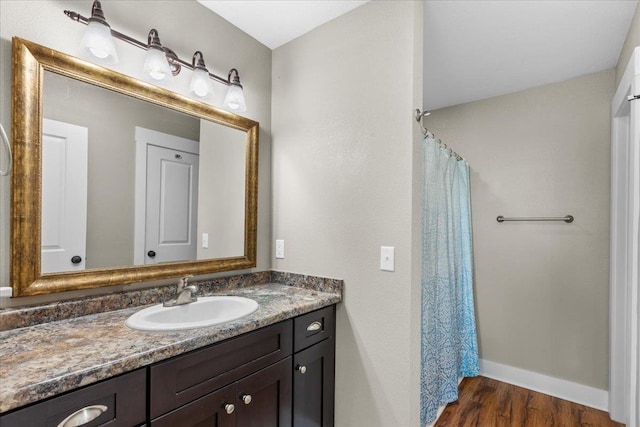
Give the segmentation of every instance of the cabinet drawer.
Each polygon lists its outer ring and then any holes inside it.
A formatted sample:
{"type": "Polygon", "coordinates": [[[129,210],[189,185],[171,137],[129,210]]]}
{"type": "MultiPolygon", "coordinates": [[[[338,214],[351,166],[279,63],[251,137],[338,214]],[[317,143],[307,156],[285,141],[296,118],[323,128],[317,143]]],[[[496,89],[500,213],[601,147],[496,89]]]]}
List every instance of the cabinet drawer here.
{"type": "Polygon", "coordinates": [[[150,415],[152,419],[214,391],[258,370],[289,356],[292,352],[292,321],[288,320],[277,324],[188,353],[157,364],[150,368],[150,415]]]}
{"type": "Polygon", "coordinates": [[[300,316],[294,319],[294,351],[296,352],[308,347],[325,339],[335,335],[335,305],[328,307],[300,316]]]}
{"type": "Polygon", "coordinates": [[[82,388],[0,417],[0,427],[40,427],[63,426],[62,422],[73,414],[87,408],[85,413],[95,413],[98,417],[85,424],[78,424],[68,419],[70,426],[82,425],[88,427],[106,426],[115,427],[121,426],[126,427],[143,424],[146,418],[146,369],[142,369],[82,388]]]}

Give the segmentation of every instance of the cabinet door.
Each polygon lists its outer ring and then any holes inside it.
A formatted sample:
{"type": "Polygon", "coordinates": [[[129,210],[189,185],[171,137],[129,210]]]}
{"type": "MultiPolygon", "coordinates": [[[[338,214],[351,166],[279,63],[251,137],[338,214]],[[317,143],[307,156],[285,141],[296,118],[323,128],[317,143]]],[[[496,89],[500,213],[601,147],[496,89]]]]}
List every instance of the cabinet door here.
{"type": "Polygon", "coordinates": [[[238,401],[237,406],[237,427],[291,427],[291,385],[292,379],[291,368],[292,360],[290,356],[282,361],[261,370],[237,382],[238,401]]]}
{"type": "Polygon", "coordinates": [[[293,426],[298,427],[332,427],[334,423],[334,411],[335,355],[334,340],[330,338],[310,347],[305,350],[294,355],[293,394],[293,426]]]}
{"type": "Polygon", "coordinates": [[[152,421],[151,427],[231,427],[235,427],[236,423],[236,385],[232,384],[220,390],[213,392],[152,421]]]}

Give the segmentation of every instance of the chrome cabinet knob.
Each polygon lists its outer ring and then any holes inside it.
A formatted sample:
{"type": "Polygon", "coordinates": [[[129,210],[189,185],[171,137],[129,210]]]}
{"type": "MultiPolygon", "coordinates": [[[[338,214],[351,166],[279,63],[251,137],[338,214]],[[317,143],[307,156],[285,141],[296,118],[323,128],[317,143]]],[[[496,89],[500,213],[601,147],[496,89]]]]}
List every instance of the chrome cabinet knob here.
{"type": "Polygon", "coordinates": [[[224,408],[227,414],[231,414],[233,413],[235,409],[235,405],[229,403],[224,405],[224,408]]]}
{"type": "Polygon", "coordinates": [[[245,405],[246,405],[250,404],[252,400],[252,396],[249,394],[243,394],[241,398],[245,405]]]}
{"type": "Polygon", "coordinates": [[[306,366],[302,365],[297,365],[295,369],[301,373],[301,374],[305,374],[307,369],[306,366]]]}

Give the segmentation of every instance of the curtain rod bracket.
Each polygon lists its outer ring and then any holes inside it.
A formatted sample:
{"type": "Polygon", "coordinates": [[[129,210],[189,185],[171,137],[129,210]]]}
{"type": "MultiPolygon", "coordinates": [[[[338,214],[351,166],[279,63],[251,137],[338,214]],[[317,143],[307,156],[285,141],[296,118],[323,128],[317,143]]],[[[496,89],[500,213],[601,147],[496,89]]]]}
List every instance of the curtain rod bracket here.
{"type": "Polygon", "coordinates": [[[421,113],[420,109],[416,109],[416,115],[415,117],[417,122],[420,122],[422,118],[430,115],[431,114],[430,112],[426,110],[422,112],[421,113]]]}

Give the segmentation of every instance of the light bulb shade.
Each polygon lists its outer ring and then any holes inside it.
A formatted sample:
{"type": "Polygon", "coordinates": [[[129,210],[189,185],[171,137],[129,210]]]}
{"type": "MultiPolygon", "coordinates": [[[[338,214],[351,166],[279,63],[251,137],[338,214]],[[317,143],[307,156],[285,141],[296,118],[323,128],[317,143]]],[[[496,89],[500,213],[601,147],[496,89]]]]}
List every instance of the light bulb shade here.
{"type": "Polygon", "coordinates": [[[143,73],[146,78],[151,81],[161,81],[166,79],[172,73],[164,51],[161,49],[150,47],[148,48],[143,67],[143,73]]]}
{"type": "Polygon", "coordinates": [[[114,64],[118,62],[118,58],[117,54],[109,26],[97,21],[89,21],[87,28],[84,33],[81,43],[81,51],[85,57],[96,58],[109,63],[114,64]]]}
{"type": "Polygon", "coordinates": [[[242,86],[235,84],[231,84],[226,95],[223,105],[228,109],[234,112],[246,112],[246,106],[242,86]]]}
{"type": "Polygon", "coordinates": [[[213,90],[213,86],[207,70],[202,68],[194,68],[189,89],[192,94],[199,98],[205,98],[212,94],[213,90]]]}

